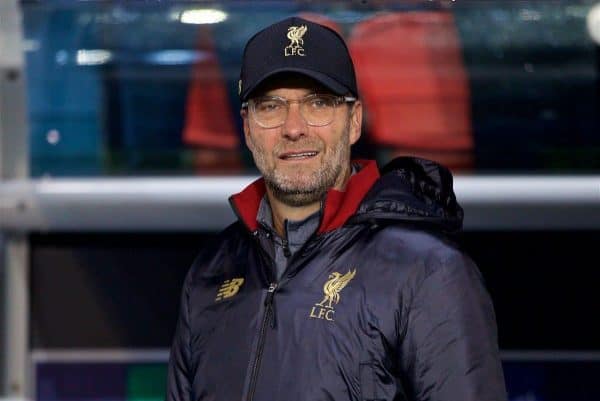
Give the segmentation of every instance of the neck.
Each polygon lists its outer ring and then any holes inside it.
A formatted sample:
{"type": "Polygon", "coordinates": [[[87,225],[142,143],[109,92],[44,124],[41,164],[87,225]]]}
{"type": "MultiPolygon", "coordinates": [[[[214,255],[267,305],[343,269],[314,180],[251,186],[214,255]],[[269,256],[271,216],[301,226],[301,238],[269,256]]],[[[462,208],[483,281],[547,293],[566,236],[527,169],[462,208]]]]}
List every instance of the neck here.
{"type": "MultiPolygon", "coordinates": [[[[282,238],[285,237],[285,220],[297,221],[302,220],[321,209],[321,200],[318,200],[312,203],[300,206],[292,206],[282,202],[275,197],[269,187],[267,185],[266,194],[271,208],[273,224],[275,230],[282,238]]],[[[351,170],[349,166],[340,176],[333,188],[340,191],[344,189],[349,179],[351,170]]]]}

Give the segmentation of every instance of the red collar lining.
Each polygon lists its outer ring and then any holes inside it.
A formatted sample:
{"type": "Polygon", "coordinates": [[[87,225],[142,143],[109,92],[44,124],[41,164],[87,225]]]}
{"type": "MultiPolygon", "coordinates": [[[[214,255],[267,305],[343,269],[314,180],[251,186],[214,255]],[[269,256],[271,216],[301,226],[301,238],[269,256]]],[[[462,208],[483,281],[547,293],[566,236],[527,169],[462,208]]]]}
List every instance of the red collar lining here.
{"type": "MultiPolygon", "coordinates": [[[[356,211],[364,197],[380,175],[375,160],[355,160],[363,167],[360,171],[350,177],[345,191],[329,190],[327,194],[320,226],[316,233],[322,233],[330,231],[342,226],[356,211]]],[[[255,231],[260,226],[256,220],[260,203],[266,191],[264,179],[260,178],[249,185],[242,191],[230,197],[230,201],[237,213],[239,218],[251,231],[255,231]]]]}
{"type": "Polygon", "coordinates": [[[263,178],[260,178],[253,182],[244,189],[241,192],[230,197],[230,201],[240,220],[247,226],[250,231],[254,231],[258,229],[258,225],[257,216],[260,203],[266,191],[266,186],[263,178]]]}
{"type": "Polygon", "coordinates": [[[338,191],[334,189],[328,191],[322,217],[321,224],[317,232],[322,233],[330,231],[342,226],[357,210],[364,197],[380,175],[375,161],[371,160],[356,160],[363,167],[360,171],[349,178],[345,191],[338,191]]]}

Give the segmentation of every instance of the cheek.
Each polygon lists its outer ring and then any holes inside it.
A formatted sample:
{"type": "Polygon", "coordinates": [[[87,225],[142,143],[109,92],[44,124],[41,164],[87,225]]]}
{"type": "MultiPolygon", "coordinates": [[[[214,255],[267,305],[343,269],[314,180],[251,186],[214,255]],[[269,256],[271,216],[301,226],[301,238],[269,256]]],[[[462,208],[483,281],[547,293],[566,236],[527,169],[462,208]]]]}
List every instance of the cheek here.
{"type": "Polygon", "coordinates": [[[260,132],[256,130],[252,123],[247,122],[245,123],[249,125],[246,128],[245,135],[246,143],[249,149],[253,152],[260,148],[261,146],[260,132]]]}
{"type": "Polygon", "coordinates": [[[246,145],[251,152],[254,152],[255,148],[253,140],[251,136],[247,135],[246,134],[245,139],[246,145]]]}
{"type": "Polygon", "coordinates": [[[265,135],[258,134],[254,134],[247,137],[247,144],[252,153],[256,153],[256,152],[260,153],[264,157],[269,157],[271,154],[274,146],[275,146],[269,136],[265,135]]]}
{"type": "Polygon", "coordinates": [[[331,127],[332,129],[323,132],[319,137],[328,150],[330,152],[337,148],[343,140],[343,136],[348,134],[348,127],[342,123],[331,127]]]}

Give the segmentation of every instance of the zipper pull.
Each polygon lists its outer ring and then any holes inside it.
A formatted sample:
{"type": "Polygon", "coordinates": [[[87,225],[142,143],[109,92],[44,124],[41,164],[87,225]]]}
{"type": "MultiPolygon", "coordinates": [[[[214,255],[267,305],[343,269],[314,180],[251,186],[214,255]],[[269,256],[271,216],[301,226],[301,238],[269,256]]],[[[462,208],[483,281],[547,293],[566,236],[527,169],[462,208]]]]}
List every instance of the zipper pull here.
{"type": "Polygon", "coordinates": [[[274,299],[274,295],[277,288],[277,283],[271,283],[268,289],[267,296],[265,300],[265,304],[267,316],[270,321],[271,328],[275,328],[276,324],[275,306],[274,299]]]}

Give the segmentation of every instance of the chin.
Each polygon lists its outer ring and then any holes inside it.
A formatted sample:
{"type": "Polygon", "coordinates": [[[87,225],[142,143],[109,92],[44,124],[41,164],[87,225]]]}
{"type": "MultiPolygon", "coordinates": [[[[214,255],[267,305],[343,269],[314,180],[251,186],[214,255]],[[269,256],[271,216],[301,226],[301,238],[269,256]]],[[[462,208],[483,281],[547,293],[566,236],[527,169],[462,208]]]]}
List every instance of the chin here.
{"type": "Polygon", "coordinates": [[[294,180],[288,179],[290,180],[279,181],[279,187],[288,192],[309,192],[313,191],[317,189],[317,185],[313,181],[309,180],[294,180]]]}

